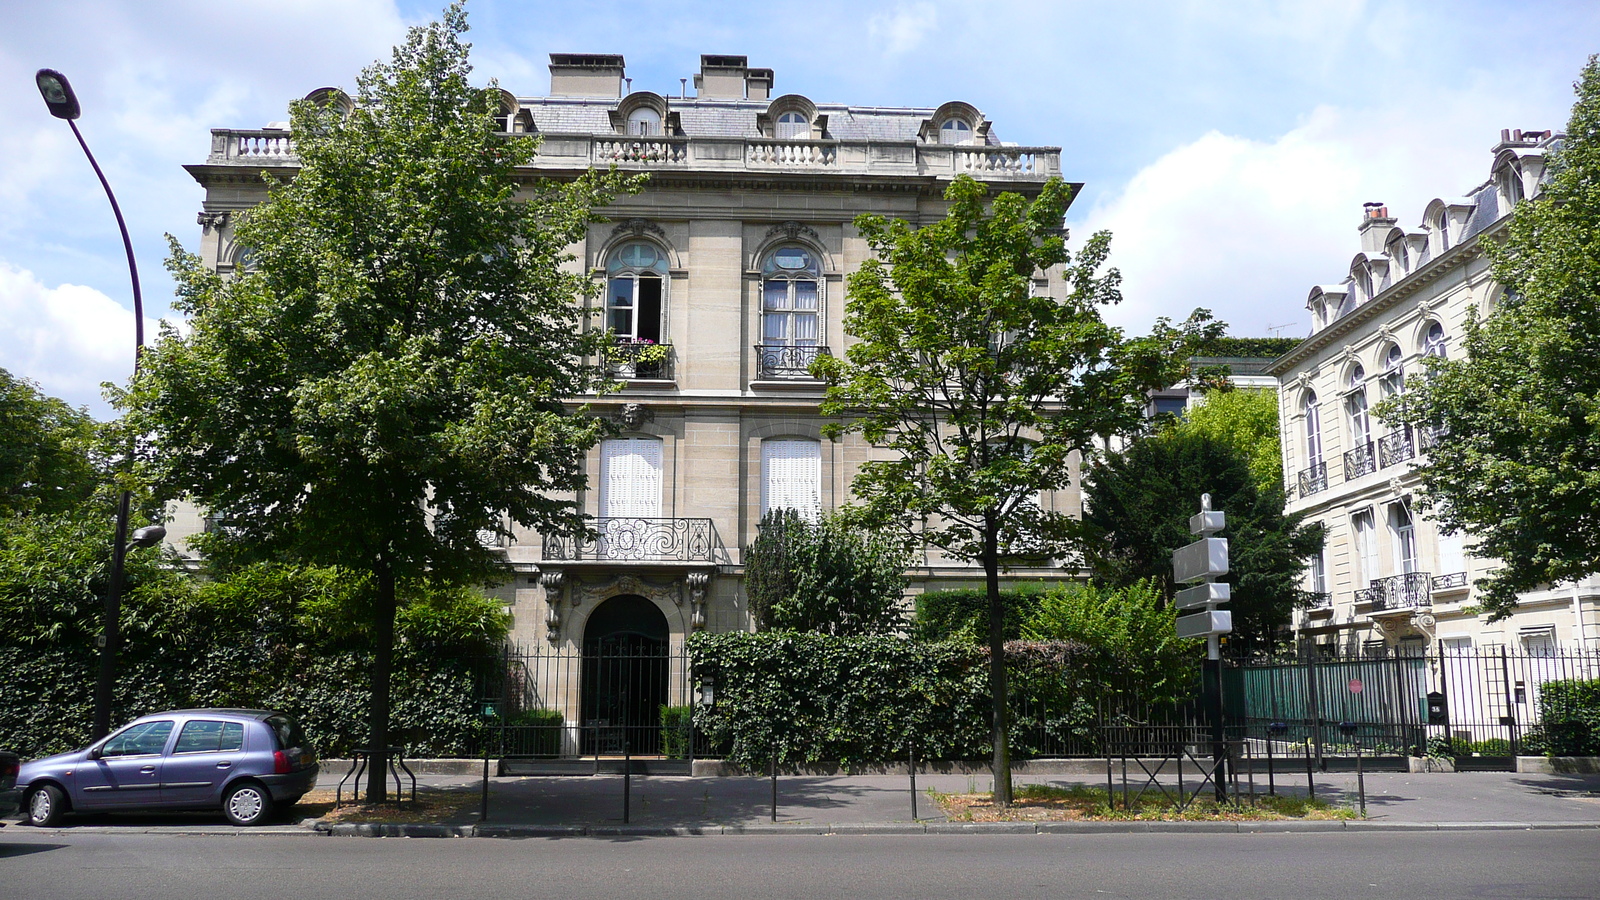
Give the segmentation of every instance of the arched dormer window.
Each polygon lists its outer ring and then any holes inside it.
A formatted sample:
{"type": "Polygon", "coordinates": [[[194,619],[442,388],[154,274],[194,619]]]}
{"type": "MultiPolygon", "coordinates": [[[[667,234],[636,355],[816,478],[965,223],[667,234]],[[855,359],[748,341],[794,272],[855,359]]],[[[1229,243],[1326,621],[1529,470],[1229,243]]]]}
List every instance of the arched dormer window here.
{"type": "Polygon", "coordinates": [[[507,133],[514,131],[518,108],[518,104],[514,96],[509,91],[501,90],[497,110],[495,114],[496,132],[507,133]]]}
{"type": "Polygon", "coordinates": [[[306,95],[304,100],[319,107],[331,107],[337,110],[342,116],[349,116],[354,109],[354,104],[350,97],[341,89],[334,87],[324,87],[314,90],[306,95]]]}
{"type": "Polygon", "coordinates": [[[1375,295],[1373,278],[1369,267],[1364,263],[1355,267],[1352,273],[1352,281],[1356,289],[1357,305],[1370,301],[1375,295]]]}
{"type": "Polygon", "coordinates": [[[676,114],[670,114],[666,98],[651,91],[636,91],[625,96],[610,113],[611,123],[618,133],[639,137],[657,137],[676,131],[676,114]]]}
{"type": "Polygon", "coordinates": [[[972,129],[970,124],[960,119],[952,118],[941,124],[939,132],[939,143],[943,145],[966,145],[971,143],[972,129]]]}
{"type": "Polygon", "coordinates": [[[661,134],[661,118],[655,110],[645,107],[640,107],[629,113],[627,121],[627,134],[637,136],[656,136],[661,134]]]}
{"type": "Polygon", "coordinates": [[[775,136],[779,140],[804,139],[811,137],[811,127],[809,122],[800,112],[790,111],[780,114],[776,121],[775,136]]]}
{"type": "Polygon", "coordinates": [[[1386,244],[1385,252],[1391,261],[1391,265],[1396,277],[1403,277],[1410,269],[1410,258],[1406,236],[1397,229],[1391,235],[1386,244]]]}
{"type": "Polygon", "coordinates": [[[606,300],[606,324],[620,343],[661,343],[663,335],[663,315],[665,308],[665,287],[669,268],[666,254],[654,244],[643,241],[634,241],[619,246],[610,253],[606,266],[608,285],[606,300]]]}
{"type": "Polygon", "coordinates": [[[1513,158],[1508,158],[1495,171],[1495,180],[1497,189],[1504,208],[1502,212],[1509,212],[1514,205],[1522,201],[1524,195],[1521,164],[1513,158]]]}
{"type": "Polygon", "coordinates": [[[826,125],[826,116],[820,115],[816,106],[810,99],[798,94],[786,94],[772,100],[765,111],[757,116],[758,130],[764,135],[779,140],[805,140],[820,136],[820,132],[826,125]]]}

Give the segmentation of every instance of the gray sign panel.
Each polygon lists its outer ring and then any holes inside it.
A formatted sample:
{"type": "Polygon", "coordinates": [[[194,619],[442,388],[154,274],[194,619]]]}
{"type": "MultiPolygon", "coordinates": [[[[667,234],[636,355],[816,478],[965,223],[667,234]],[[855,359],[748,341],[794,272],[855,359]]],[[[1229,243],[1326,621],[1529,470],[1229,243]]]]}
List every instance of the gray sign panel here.
{"type": "Polygon", "coordinates": [[[1178,609],[1192,609],[1229,601],[1231,597],[1231,585],[1224,583],[1205,583],[1181,590],[1176,593],[1174,601],[1178,609]]]}
{"type": "Polygon", "coordinates": [[[1232,632],[1231,612],[1226,610],[1209,610],[1180,617],[1176,620],[1177,636],[1181,638],[1197,638],[1228,633],[1232,632]]]}
{"type": "Polygon", "coordinates": [[[1228,539],[1211,537],[1199,540],[1172,553],[1175,582],[1182,583],[1196,581],[1209,577],[1225,575],[1229,572],[1228,539]]]}

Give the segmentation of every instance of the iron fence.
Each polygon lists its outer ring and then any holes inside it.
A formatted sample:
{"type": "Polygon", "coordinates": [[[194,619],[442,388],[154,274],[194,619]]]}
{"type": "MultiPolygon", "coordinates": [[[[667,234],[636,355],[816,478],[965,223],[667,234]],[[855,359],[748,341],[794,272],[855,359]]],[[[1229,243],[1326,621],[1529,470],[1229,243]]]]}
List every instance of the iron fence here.
{"type": "Polygon", "coordinates": [[[765,378],[798,379],[810,377],[810,366],[820,356],[829,356],[829,348],[825,346],[802,346],[782,344],[756,344],[755,348],[758,362],[758,377],[765,378]]]}
{"type": "Polygon", "coordinates": [[[712,520],[708,518],[659,518],[601,517],[594,520],[595,530],[594,537],[571,538],[563,535],[544,535],[542,548],[544,560],[688,561],[716,563],[720,545],[712,520]]]}

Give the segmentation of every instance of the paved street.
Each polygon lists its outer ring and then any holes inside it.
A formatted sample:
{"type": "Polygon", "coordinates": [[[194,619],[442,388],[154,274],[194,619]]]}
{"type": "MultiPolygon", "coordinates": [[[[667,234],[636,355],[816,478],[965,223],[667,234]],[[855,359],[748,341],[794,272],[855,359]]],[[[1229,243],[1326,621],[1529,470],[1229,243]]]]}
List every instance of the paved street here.
{"type": "Polygon", "coordinates": [[[1600,832],[1578,831],[1291,835],[1129,835],[764,837],[474,840],[325,838],[307,835],[238,833],[217,837],[132,834],[43,834],[8,827],[0,835],[0,899],[39,900],[62,898],[323,898],[561,898],[686,897],[708,900],[761,900],[765,898],[1115,897],[1282,898],[1593,898],[1600,895],[1600,832]]]}

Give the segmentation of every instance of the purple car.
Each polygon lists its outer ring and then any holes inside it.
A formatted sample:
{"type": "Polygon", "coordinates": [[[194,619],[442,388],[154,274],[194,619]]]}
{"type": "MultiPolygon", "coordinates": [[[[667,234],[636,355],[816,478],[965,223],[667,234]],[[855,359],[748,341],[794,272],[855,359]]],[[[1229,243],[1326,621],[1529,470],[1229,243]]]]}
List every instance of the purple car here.
{"type": "Polygon", "coordinates": [[[30,825],[54,826],[69,812],[131,811],[157,809],[220,809],[234,825],[249,826],[269,821],[275,809],[288,809],[315,784],[319,764],[296,723],[284,714],[270,711],[233,709],[193,709],[163,712],[143,717],[84,749],[22,764],[17,780],[25,798],[23,808],[30,825]]]}

